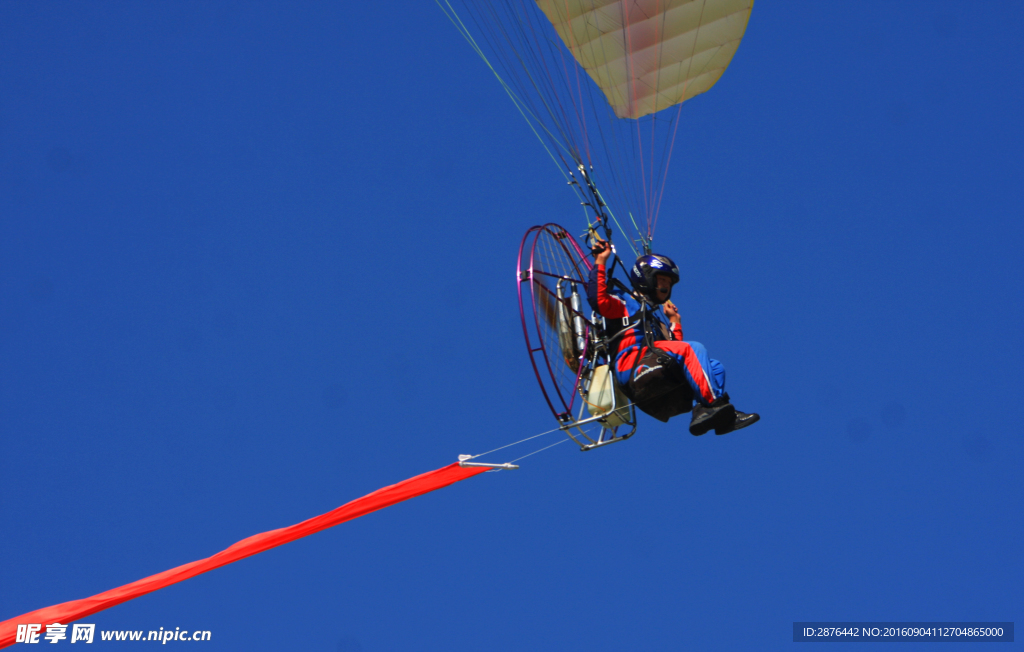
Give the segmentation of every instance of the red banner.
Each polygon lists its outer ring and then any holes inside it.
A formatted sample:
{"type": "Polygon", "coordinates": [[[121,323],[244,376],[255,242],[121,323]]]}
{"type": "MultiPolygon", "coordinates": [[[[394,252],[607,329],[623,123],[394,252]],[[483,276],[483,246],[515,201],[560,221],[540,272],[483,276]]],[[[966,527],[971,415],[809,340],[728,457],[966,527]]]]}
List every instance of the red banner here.
{"type": "Polygon", "coordinates": [[[290,542],[386,507],[444,487],[488,470],[482,467],[463,468],[455,463],[381,489],[343,505],[331,511],[291,526],[262,533],[244,539],[210,557],[182,565],[90,597],[71,601],[40,609],[0,622],[0,648],[15,644],[17,624],[41,624],[44,634],[46,625],[56,623],[67,625],[77,620],[135,598],[264,551],[290,542]]]}

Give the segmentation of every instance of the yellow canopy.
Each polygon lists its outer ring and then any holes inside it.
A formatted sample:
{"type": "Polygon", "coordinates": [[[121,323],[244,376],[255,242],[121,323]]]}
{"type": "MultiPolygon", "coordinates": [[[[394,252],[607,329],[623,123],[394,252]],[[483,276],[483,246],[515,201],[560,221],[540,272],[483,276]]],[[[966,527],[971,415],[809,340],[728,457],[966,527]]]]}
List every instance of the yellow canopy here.
{"type": "Polygon", "coordinates": [[[535,0],[576,60],[603,91],[609,103],[619,118],[639,118],[682,102],[710,89],[725,71],[738,47],[747,26],[753,0],[535,0]]]}

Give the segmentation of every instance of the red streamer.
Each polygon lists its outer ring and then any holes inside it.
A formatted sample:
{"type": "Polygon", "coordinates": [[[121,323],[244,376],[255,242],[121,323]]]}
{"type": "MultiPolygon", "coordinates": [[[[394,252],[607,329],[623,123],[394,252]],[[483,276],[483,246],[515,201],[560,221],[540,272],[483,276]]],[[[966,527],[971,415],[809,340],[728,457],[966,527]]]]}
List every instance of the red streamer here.
{"type": "Polygon", "coordinates": [[[67,625],[77,620],[135,598],[264,551],[296,540],[372,512],[435,490],[486,471],[484,467],[463,468],[455,463],[420,475],[381,489],[343,505],[331,511],[291,526],[258,534],[242,540],[208,558],[185,564],[90,597],[71,601],[40,609],[0,622],[0,648],[15,644],[17,624],[41,624],[43,634],[46,625],[56,623],[67,625]]]}

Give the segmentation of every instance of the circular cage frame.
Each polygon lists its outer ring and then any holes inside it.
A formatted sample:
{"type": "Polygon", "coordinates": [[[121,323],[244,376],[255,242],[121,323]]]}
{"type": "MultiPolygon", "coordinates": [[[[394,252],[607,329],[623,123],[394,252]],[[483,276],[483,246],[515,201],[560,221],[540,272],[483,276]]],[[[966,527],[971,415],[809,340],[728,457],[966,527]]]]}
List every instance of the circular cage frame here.
{"type": "Polygon", "coordinates": [[[559,423],[571,422],[578,395],[577,388],[585,365],[579,364],[575,373],[561,354],[562,350],[551,320],[551,308],[560,302],[578,318],[583,329],[581,359],[588,355],[590,343],[590,322],[581,311],[581,306],[573,308],[547,286],[564,282],[586,285],[592,265],[574,237],[565,228],[553,223],[529,228],[521,243],[517,263],[517,287],[521,319],[528,352],[536,377],[546,401],[559,423]]]}

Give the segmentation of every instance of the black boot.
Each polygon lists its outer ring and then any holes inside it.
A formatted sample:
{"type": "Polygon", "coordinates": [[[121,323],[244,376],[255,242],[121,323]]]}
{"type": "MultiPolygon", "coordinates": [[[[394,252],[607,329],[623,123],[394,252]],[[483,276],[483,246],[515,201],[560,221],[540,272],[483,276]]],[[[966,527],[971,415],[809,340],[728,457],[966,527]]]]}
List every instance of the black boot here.
{"type": "Polygon", "coordinates": [[[759,420],[759,415],[755,413],[744,413],[734,409],[735,417],[733,423],[722,423],[714,428],[717,435],[722,435],[751,425],[759,420]]]}
{"type": "Polygon", "coordinates": [[[719,397],[709,406],[698,404],[693,408],[691,422],[689,429],[692,435],[699,436],[714,428],[723,427],[735,421],[735,409],[729,402],[728,393],[719,397]]]}

